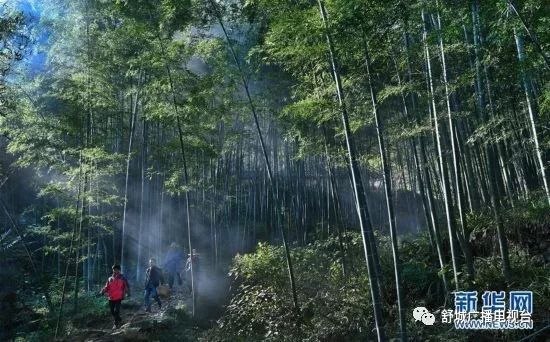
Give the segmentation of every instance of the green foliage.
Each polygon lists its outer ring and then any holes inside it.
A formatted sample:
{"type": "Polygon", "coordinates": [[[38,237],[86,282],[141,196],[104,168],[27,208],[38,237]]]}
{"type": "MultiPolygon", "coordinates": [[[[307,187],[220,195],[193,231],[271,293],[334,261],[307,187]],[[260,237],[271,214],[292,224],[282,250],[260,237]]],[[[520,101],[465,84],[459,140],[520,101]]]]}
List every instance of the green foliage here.
{"type": "MultiPolygon", "coordinates": [[[[550,221],[548,214],[548,203],[543,193],[535,193],[530,201],[514,201],[513,206],[502,211],[502,218],[508,241],[514,251],[523,255],[531,254],[533,263],[540,266],[548,262],[548,248],[544,242],[548,240],[549,234],[547,227],[550,221]]],[[[476,255],[487,257],[491,255],[495,248],[495,229],[492,214],[488,211],[479,211],[467,216],[467,222],[470,229],[470,240],[473,248],[476,255]]]]}
{"type": "MultiPolygon", "coordinates": [[[[254,253],[236,257],[230,273],[234,280],[234,294],[225,314],[217,327],[205,335],[205,340],[222,340],[224,336],[234,336],[238,339],[247,340],[261,339],[279,341],[283,340],[294,341],[298,340],[311,341],[358,341],[375,337],[370,328],[373,322],[369,288],[365,265],[363,248],[360,234],[348,233],[343,236],[348,273],[345,279],[342,272],[342,262],[344,257],[339,250],[337,239],[333,237],[324,241],[319,241],[304,247],[294,247],[291,252],[296,272],[301,313],[297,316],[293,310],[284,266],[284,256],[282,248],[259,244],[254,253]]],[[[436,268],[419,261],[408,259],[408,255],[418,257],[418,247],[426,247],[426,239],[404,242],[403,249],[405,257],[403,277],[405,284],[411,284],[408,288],[411,298],[426,296],[438,281],[436,268]]],[[[390,280],[393,272],[391,265],[391,252],[388,239],[384,238],[381,242],[380,248],[385,284],[384,298],[390,305],[391,311],[395,310],[395,288],[390,280]]]]}
{"type": "MultiPolygon", "coordinates": [[[[335,237],[313,243],[303,247],[293,246],[292,251],[301,310],[299,316],[293,311],[291,296],[285,269],[285,261],[282,247],[275,247],[262,243],[257,246],[255,252],[235,257],[230,273],[233,280],[231,301],[217,326],[204,334],[203,341],[221,341],[228,335],[236,340],[311,341],[357,341],[375,338],[370,328],[374,325],[361,234],[347,232],[343,237],[348,275],[344,278],[342,271],[342,255],[335,237]]],[[[439,315],[439,309],[452,307],[452,300],[445,299],[441,279],[441,273],[426,235],[403,239],[400,244],[400,254],[402,262],[402,278],[408,313],[412,307],[423,306],[429,307],[439,315]]],[[[535,305],[538,311],[534,320],[542,325],[547,314],[550,276],[547,268],[532,263],[532,258],[528,255],[511,253],[512,268],[523,271],[514,273],[511,289],[529,289],[535,293],[535,305]]],[[[501,270],[499,258],[492,256],[477,256],[475,260],[476,276],[467,288],[481,293],[486,290],[501,290],[507,288],[501,270]]],[[[386,317],[396,317],[397,311],[390,242],[389,237],[379,236],[379,249],[384,285],[383,294],[386,317]]],[[[425,340],[436,337],[450,340],[465,341],[474,336],[475,332],[451,330],[440,324],[432,327],[427,327],[414,321],[407,313],[410,338],[425,340]]],[[[518,202],[515,214],[506,215],[507,220],[519,215],[524,218],[539,221],[545,217],[544,201],[540,201],[541,207],[531,205],[531,209],[518,202]]],[[[498,332],[485,331],[481,335],[513,340],[521,335],[516,331],[498,332]]],[[[491,224],[489,218],[485,221],[469,216],[469,223],[476,233],[484,223],[491,224]]],[[[390,320],[385,324],[391,336],[397,334],[398,329],[397,322],[390,320]]],[[[451,267],[446,265],[446,275],[449,280],[451,267]]],[[[491,238],[487,235],[483,240],[490,242],[491,238]]]]}
{"type": "MultiPolygon", "coordinates": [[[[286,139],[284,147],[267,158],[276,159],[279,175],[306,176],[304,183],[316,183],[309,173],[330,158],[337,175],[346,173],[340,112],[346,107],[361,166],[370,171],[381,168],[369,84],[373,84],[381,117],[395,190],[412,190],[418,161],[412,159],[411,142],[423,143],[437,209],[441,198],[438,158],[444,159],[433,142],[433,115],[445,116],[448,94],[465,178],[472,176],[472,198],[491,176],[483,158],[473,158],[483,143],[503,148],[498,163],[509,173],[512,195],[532,198],[500,211],[509,243],[514,274],[510,284],[505,284],[500,267],[493,214],[485,209],[467,215],[467,233],[474,253],[477,276],[464,284],[478,291],[511,287],[532,289],[536,294],[536,307],[548,307],[548,208],[544,196],[536,197],[540,181],[532,164],[534,152],[522,77],[528,77],[543,152],[549,149],[550,141],[544,130],[549,120],[548,71],[532,38],[525,41],[526,59],[519,63],[513,35],[532,29],[545,52],[549,47],[548,7],[540,0],[523,0],[518,8],[527,24],[525,28],[505,1],[480,1],[480,45],[473,49],[471,4],[463,2],[324,0],[329,20],[324,27],[317,1],[248,0],[239,2],[175,0],[59,1],[40,1],[43,14],[37,25],[25,27],[25,18],[7,5],[0,6],[0,146],[11,156],[1,161],[14,166],[0,170],[2,181],[17,167],[34,173],[27,185],[31,204],[15,204],[15,222],[21,225],[21,237],[10,228],[0,236],[1,275],[23,289],[21,303],[30,306],[33,320],[19,331],[42,328],[44,333],[29,334],[28,339],[51,340],[52,312],[47,312],[40,288],[48,286],[56,308],[60,306],[62,282],[44,275],[62,276],[64,265],[77,270],[86,260],[105,261],[73,243],[86,241],[89,250],[110,249],[113,256],[119,255],[116,233],[124,208],[138,201],[126,191],[127,180],[137,182],[140,166],[148,192],[171,195],[190,193],[212,208],[210,212],[194,204],[198,216],[211,216],[229,228],[232,214],[245,212],[245,224],[254,225],[254,241],[271,233],[270,222],[249,222],[252,202],[261,202],[269,191],[259,181],[263,174],[248,102],[239,79],[247,84],[269,148],[274,147],[280,132],[286,139]],[[28,72],[22,60],[28,34],[37,40],[33,49],[48,56],[41,72],[28,72]],[[327,36],[334,46],[334,59],[346,96],[337,100],[327,36]],[[226,26],[239,69],[215,20],[218,9],[226,26]],[[32,260],[42,268],[40,274],[32,274],[22,242],[28,243],[32,260]],[[425,54],[430,52],[434,92],[429,91],[425,54]],[[439,37],[445,42],[448,75],[443,75],[439,37]],[[367,51],[372,62],[371,79],[364,68],[367,51]],[[428,15],[425,47],[421,13],[428,15]],[[20,276],[3,266],[13,262],[21,272],[20,276]],[[79,249],[78,261],[70,254],[79,249]],[[48,41],[40,38],[47,31],[48,41]]],[[[254,253],[236,256],[231,270],[233,297],[219,325],[205,336],[205,340],[346,341],[374,339],[372,309],[361,235],[354,233],[343,234],[343,250],[335,237],[322,241],[317,233],[311,245],[292,247],[301,313],[293,311],[283,248],[260,242],[254,253]]],[[[449,277],[451,265],[439,266],[426,235],[404,238],[400,243],[403,285],[408,307],[420,304],[441,309],[445,299],[440,278],[449,277]]],[[[391,245],[388,237],[378,236],[385,316],[389,336],[397,336],[397,311],[391,245]]],[[[276,181],[285,201],[285,215],[300,211],[306,197],[305,210],[321,210],[324,200],[296,194],[302,185],[281,177],[276,181]]],[[[65,311],[66,331],[79,330],[78,321],[105,314],[105,302],[70,288],[81,296],[79,313],[65,311]]],[[[448,340],[480,338],[418,325],[408,316],[412,338],[448,340]]],[[[441,136],[450,141],[448,122],[440,121],[441,136]]],[[[225,249],[225,231],[216,237],[216,248],[225,249]]],[[[516,338],[520,333],[497,333],[492,339],[516,338]]],[[[183,310],[173,313],[175,321],[189,321],[183,310]]],[[[267,209],[258,204],[260,217],[273,207],[270,201],[267,209]]],[[[319,227],[315,217],[306,228],[319,227]]],[[[498,198],[507,207],[512,199],[498,198]]],[[[73,304],[67,295],[67,308],[73,304]]]]}

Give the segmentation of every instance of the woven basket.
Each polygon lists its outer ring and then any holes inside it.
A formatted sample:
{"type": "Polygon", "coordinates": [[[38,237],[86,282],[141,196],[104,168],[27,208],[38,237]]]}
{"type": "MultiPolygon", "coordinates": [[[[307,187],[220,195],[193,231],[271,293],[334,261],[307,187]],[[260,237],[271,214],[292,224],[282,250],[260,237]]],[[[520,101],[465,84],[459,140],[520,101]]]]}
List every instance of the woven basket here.
{"type": "Polygon", "coordinates": [[[163,285],[161,285],[157,287],[157,293],[162,297],[169,297],[170,295],[171,290],[167,286],[163,285]]]}

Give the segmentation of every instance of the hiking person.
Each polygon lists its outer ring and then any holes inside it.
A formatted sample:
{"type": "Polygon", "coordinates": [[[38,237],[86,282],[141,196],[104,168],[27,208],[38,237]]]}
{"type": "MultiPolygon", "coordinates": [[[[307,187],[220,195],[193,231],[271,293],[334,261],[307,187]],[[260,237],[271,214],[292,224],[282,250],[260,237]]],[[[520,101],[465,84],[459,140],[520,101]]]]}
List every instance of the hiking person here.
{"type": "Polygon", "coordinates": [[[150,297],[152,296],[158,304],[160,310],[162,306],[160,299],[157,292],[157,288],[164,280],[161,269],[156,266],[156,259],[152,257],[149,261],[149,267],[146,272],[146,275],[144,300],[146,308],[146,312],[151,312],[151,306],[150,297]]]}
{"type": "Polygon", "coordinates": [[[199,258],[200,254],[198,253],[196,249],[192,249],[192,253],[188,254],[188,258],[186,262],[185,269],[186,272],[190,272],[188,277],[189,281],[189,287],[191,291],[191,273],[192,271],[193,282],[196,294],[198,293],[197,288],[198,290],[198,281],[200,269],[200,262],[199,258]],[[192,264],[191,262],[192,259],[192,264]]]}
{"type": "Polygon", "coordinates": [[[191,270],[191,257],[192,259],[193,264],[192,266],[194,275],[197,274],[200,268],[199,256],[200,256],[196,249],[192,249],[192,253],[188,254],[188,258],[186,262],[185,270],[188,272],[192,271],[191,270]]]}
{"type": "Polygon", "coordinates": [[[110,312],[114,319],[114,324],[113,329],[120,327],[121,323],[120,310],[121,306],[121,302],[124,298],[125,293],[130,298],[130,289],[128,281],[125,276],[121,275],[121,269],[120,265],[116,264],[112,266],[112,271],[113,273],[111,277],[109,277],[105,285],[100,292],[100,294],[107,294],[109,302],[110,312]]]}
{"type": "Polygon", "coordinates": [[[183,263],[184,255],[179,246],[174,241],[170,246],[165,256],[164,262],[163,269],[168,275],[168,284],[170,289],[172,289],[176,278],[178,279],[178,283],[181,287],[182,283],[182,279],[179,272],[183,263]]]}

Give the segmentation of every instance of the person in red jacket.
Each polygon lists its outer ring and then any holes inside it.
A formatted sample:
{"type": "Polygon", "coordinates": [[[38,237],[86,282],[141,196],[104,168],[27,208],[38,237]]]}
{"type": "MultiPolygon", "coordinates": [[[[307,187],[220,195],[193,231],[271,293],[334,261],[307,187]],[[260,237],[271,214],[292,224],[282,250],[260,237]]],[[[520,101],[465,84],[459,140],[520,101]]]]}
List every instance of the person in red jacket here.
{"type": "Polygon", "coordinates": [[[114,319],[114,324],[113,328],[118,328],[121,324],[120,312],[121,302],[124,299],[125,293],[129,298],[130,294],[130,290],[128,281],[125,276],[121,274],[121,266],[117,264],[112,266],[113,274],[107,281],[100,293],[102,294],[106,294],[108,298],[111,313],[114,319]]]}

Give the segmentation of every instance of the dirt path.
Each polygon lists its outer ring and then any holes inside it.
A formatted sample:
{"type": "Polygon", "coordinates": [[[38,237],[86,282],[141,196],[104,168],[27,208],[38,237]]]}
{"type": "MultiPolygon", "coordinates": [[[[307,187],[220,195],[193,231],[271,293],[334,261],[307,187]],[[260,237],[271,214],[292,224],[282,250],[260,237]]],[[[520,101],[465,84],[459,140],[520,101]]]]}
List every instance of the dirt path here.
{"type": "MultiPolygon", "coordinates": [[[[142,298],[131,299],[124,302],[121,310],[122,326],[118,329],[112,329],[113,323],[112,319],[110,315],[106,315],[100,318],[93,319],[83,324],[84,328],[77,329],[67,337],[68,341],[96,342],[119,341],[147,341],[151,340],[152,335],[168,331],[174,321],[174,313],[181,311],[187,312],[191,303],[188,294],[181,291],[176,291],[168,297],[161,298],[162,304],[162,309],[154,302],[151,313],[146,312],[144,307],[142,298]]],[[[152,340],[159,340],[157,337],[152,340]]]]}

